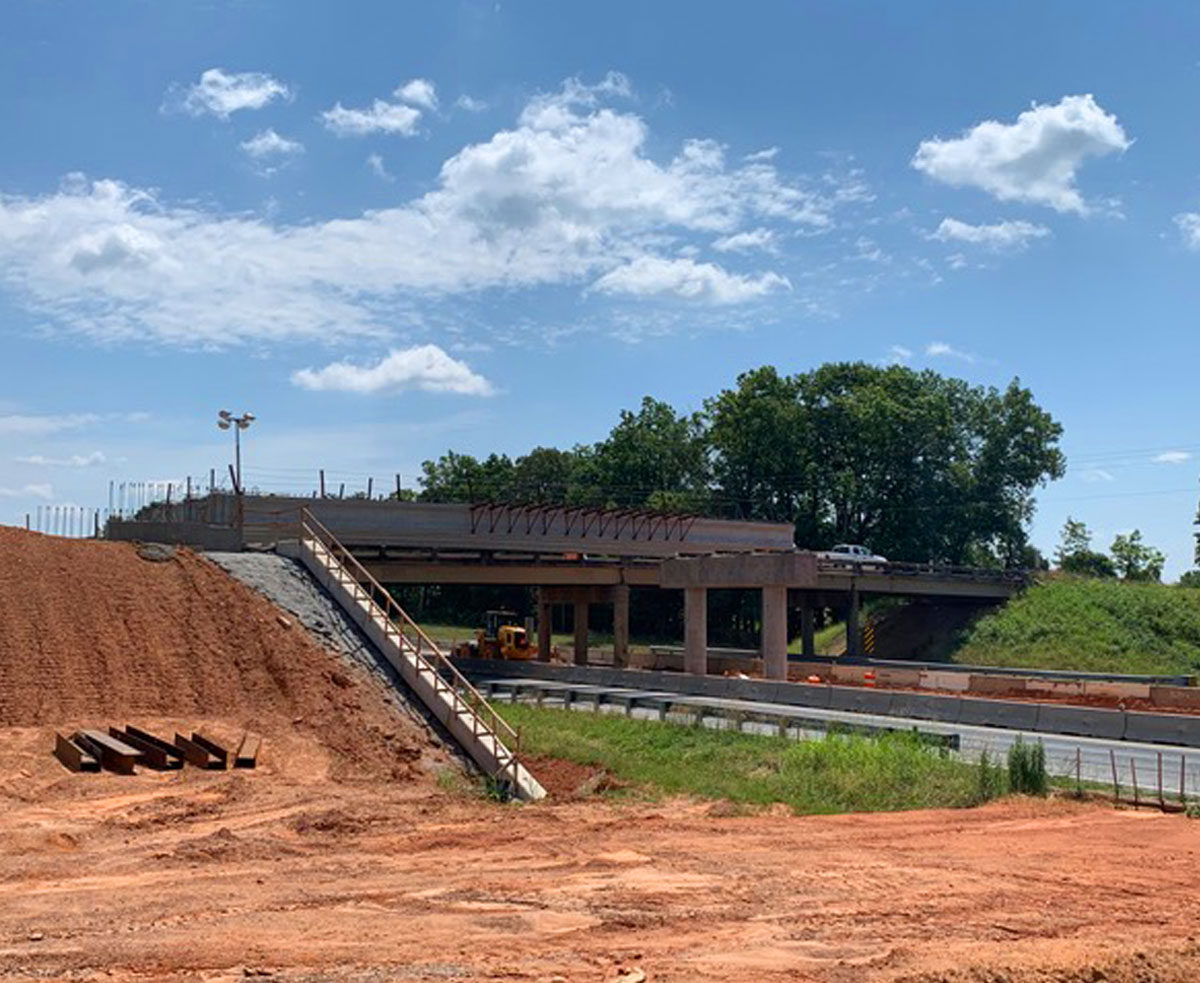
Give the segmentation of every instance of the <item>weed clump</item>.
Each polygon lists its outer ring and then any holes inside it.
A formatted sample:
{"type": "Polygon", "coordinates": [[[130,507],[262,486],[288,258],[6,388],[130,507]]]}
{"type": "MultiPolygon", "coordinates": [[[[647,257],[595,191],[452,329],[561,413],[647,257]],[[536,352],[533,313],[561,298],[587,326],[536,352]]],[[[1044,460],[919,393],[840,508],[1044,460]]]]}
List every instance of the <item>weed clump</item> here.
{"type": "Polygon", "coordinates": [[[1012,793],[1045,796],[1048,788],[1044,746],[1040,740],[1028,745],[1019,736],[1017,740],[1010,748],[1008,754],[1008,769],[1009,789],[1012,793]]]}

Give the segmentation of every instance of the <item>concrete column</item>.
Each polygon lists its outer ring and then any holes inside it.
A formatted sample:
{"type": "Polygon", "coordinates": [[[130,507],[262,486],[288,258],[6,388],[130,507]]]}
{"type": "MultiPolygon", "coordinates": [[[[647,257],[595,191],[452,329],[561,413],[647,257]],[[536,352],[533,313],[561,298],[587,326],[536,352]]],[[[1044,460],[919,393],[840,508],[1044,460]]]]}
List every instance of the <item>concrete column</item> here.
{"type": "Polygon", "coordinates": [[[707,589],[703,587],[687,587],[685,591],[685,641],[684,668],[685,672],[703,675],[707,673],[707,589]]]}
{"type": "Polygon", "coordinates": [[[787,680],[787,588],[783,586],[769,586],[762,588],[762,610],[761,652],[763,660],[765,678],[772,680],[787,680]]]}
{"type": "Polygon", "coordinates": [[[810,597],[804,593],[801,608],[802,657],[809,658],[815,656],[814,605],[810,597]]]}
{"type": "Polygon", "coordinates": [[[586,599],[582,600],[577,599],[574,603],[574,664],[579,665],[588,665],[588,624],[589,604],[586,599]]]}
{"type": "Polygon", "coordinates": [[[613,647],[615,668],[624,668],[628,666],[630,588],[626,585],[619,585],[613,588],[613,622],[614,640],[613,647]]]}
{"type": "Polygon", "coordinates": [[[545,598],[545,589],[539,589],[537,624],[537,636],[538,660],[544,662],[549,661],[551,657],[552,641],[552,606],[545,598]]]}
{"type": "Polygon", "coordinates": [[[846,655],[852,657],[858,657],[861,653],[860,608],[860,600],[857,585],[852,582],[848,610],[846,626],[846,655]]]}

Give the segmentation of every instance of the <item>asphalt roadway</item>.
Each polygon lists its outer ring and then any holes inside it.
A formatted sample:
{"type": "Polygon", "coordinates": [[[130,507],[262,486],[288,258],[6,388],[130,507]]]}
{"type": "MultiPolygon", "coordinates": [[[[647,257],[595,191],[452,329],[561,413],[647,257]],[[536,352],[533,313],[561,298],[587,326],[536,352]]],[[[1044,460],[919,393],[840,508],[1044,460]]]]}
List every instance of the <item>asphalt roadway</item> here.
{"type": "Polygon", "coordinates": [[[1141,798],[1157,800],[1160,784],[1166,796],[1179,799],[1181,790],[1189,797],[1200,797],[1200,751],[1173,745],[1140,743],[960,724],[745,700],[527,678],[483,676],[473,682],[492,697],[540,703],[544,705],[629,715],[637,718],[700,723],[711,728],[737,727],[748,732],[772,734],[783,732],[797,739],[818,738],[830,729],[843,728],[871,732],[910,730],[945,743],[956,757],[977,762],[985,751],[994,760],[1003,762],[1010,747],[1019,739],[1027,743],[1042,741],[1049,774],[1113,787],[1115,766],[1121,797],[1132,797],[1135,779],[1141,798]]]}

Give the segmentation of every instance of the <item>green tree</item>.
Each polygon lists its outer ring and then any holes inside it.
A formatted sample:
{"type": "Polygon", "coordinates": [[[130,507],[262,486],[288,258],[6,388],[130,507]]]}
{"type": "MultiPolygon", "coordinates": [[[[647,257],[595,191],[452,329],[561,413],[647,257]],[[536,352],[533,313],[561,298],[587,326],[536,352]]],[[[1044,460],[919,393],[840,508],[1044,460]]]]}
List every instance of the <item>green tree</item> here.
{"type": "Polygon", "coordinates": [[[1134,581],[1160,581],[1165,558],[1162,552],[1143,543],[1140,531],[1136,529],[1128,534],[1117,534],[1110,548],[1114,564],[1123,579],[1134,581]]]}
{"type": "Polygon", "coordinates": [[[1083,576],[1107,578],[1115,577],[1117,572],[1113,562],[1108,556],[1091,548],[1092,534],[1084,522],[1075,520],[1068,516],[1060,536],[1060,543],[1056,553],[1056,559],[1061,570],[1083,576]]]}
{"type": "Polygon", "coordinates": [[[450,451],[436,461],[425,461],[422,465],[422,491],[419,497],[422,501],[439,502],[507,501],[512,499],[514,467],[512,461],[505,455],[490,454],[483,462],[471,456],[450,451]]]}
{"type": "Polygon", "coordinates": [[[1177,586],[1195,589],[1200,587],[1200,570],[1194,569],[1181,574],[1177,586]]]}
{"type": "Polygon", "coordinates": [[[655,501],[689,512],[704,508],[707,473],[705,446],[699,417],[679,415],[670,405],[647,396],[636,413],[625,409],[607,439],[595,446],[594,473],[605,501],[614,506],[643,506],[655,501]]]}

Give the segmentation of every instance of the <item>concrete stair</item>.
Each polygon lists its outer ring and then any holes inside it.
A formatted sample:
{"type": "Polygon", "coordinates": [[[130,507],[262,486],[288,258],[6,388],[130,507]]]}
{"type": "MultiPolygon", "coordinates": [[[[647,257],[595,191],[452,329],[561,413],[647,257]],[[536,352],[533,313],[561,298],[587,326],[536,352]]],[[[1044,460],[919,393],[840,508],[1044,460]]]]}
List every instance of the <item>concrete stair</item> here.
{"type": "Polygon", "coordinates": [[[516,751],[520,738],[373,577],[317,520],[309,514],[303,515],[297,557],[378,648],[427,707],[482,770],[522,800],[531,801],[544,797],[545,790],[520,762],[516,751]]]}

